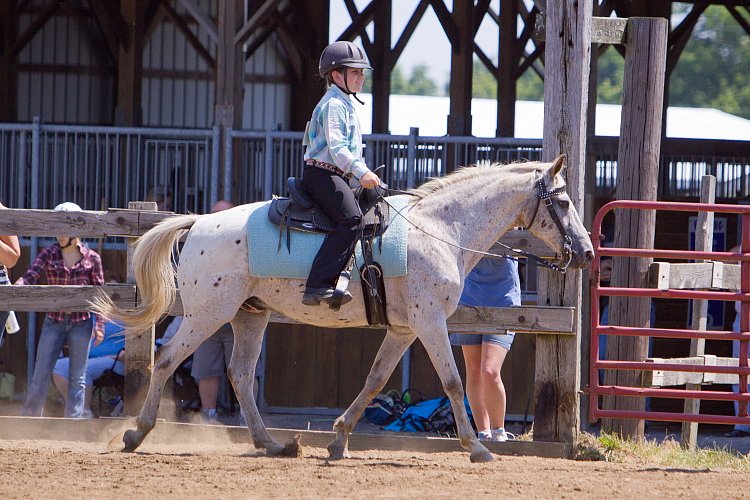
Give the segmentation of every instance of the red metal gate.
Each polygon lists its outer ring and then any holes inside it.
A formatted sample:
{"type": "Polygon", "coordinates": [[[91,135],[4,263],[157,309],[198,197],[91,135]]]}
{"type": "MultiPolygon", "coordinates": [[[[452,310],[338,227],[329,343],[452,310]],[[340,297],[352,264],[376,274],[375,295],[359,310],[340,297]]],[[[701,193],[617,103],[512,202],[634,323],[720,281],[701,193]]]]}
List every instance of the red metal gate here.
{"type": "Polygon", "coordinates": [[[730,424],[749,424],[748,411],[749,394],[747,378],[750,373],[748,366],[748,343],[750,339],[750,206],[692,203],[633,201],[616,201],[606,204],[597,214],[593,222],[592,236],[596,257],[591,269],[591,322],[589,392],[589,415],[592,422],[602,418],[625,418],[664,421],[730,424]],[[615,209],[726,213],[740,215],[743,229],[740,253],[687,251],[682,250],[634,249],[601,246],[602,232],[601,226],[604,216],[615,209]],[[600,261],[604,256],[619,257],[642,257],[659,259],[739,261],[741,266],[741,292],[600,287],[600,261]],[[740,332],[610,326],[600,325],[600,296],[620,296],[662,298],[703,299],[741,302],[740,332]],[[739,366],[682,365],[670,363],[654,363],[642,361],[613,361],[600,359],[599,338],[602,334],[611,335],[682,339],[740,340],[739,366]],[[600,385],[598,375],[600,369],[651,371],[659,370],[681,372],[726,373],[739,375],[739,392],[652,388],[600,385]],[[739,416],[640,411],[605,410],[599,407],[599,395],[735,401],[739,402],[739,416]]]}

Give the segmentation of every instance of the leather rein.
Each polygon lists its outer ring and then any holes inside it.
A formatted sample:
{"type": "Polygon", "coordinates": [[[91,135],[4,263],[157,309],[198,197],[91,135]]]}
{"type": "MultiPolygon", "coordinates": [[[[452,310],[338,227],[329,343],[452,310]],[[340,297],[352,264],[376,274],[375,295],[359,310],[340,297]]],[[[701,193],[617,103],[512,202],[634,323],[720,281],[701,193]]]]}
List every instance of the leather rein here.
{"type": "MultiPolygon", "coordinates": [[[[565,193],[566,186],[564,185],[551,191],[547,191],[545,180],[541,177],[536,183],[538,201],[528,229],[533,225],[536,219],[542,199],[551,216],[565,241],[563,246],[562,265],[551,263],[544,259],[521,249],[513,248],[500,242],[496,243],[508,251],[534,261],[540,266],[565,274],[572,259],[572,240],[566,231],[560,219],[553,206],[552,198],[561,194],[565,193]]],[[[418,230],[431,237],[451,246],[465,251],[482,255],[486,257],[518,259],[512,255],[498,254],[467,248],[436,236],[417,226],[392,205],[383,197],[396,214],[400,216],[418,230]]],[[[385,188],[377,188],[384,191],[414,196],[413,193],[395,189],[385,188]]]]}

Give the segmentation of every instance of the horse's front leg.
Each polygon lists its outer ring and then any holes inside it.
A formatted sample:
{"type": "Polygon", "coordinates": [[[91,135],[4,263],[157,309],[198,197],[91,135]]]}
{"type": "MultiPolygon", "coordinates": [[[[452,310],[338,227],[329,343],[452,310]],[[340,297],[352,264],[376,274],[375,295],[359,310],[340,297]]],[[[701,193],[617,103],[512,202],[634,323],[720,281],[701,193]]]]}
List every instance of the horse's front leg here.
{"type": "Polygon", "coordinates": [[[327,447],[330,457],[335,459],[348,458],[348,438],[354,426],[361,416],[369,402],[380,392],[406,350],[413,342],[416,337],[413,333],[396,333],[389,328],[380,347],[362,390],[344,413],[335,421],[334,426],[336,437],[327,447]]]}
{"type": "Polygon", "coordinates": [[[458,436],[461,446],[470,452],[470,461],[475,462],[486,462],[494,460],[493,456],[479,440],[472,429],[464,403],[464,392],[462,382],[451,350],[447,328],[445,320],[438,322],[431,322],[428,315],[424,315],[424,321],[417,330],[417,336],[422,342],[432,362],[441,381],[443,388],[450,400],[456,422],[458,436]]]}
{"type": "Polygon", "coordinates": [[[256,365],[261,351],[263,337],[271,312],[257,313],[250,313],[240,309],[231,323],[234,331],[234,343],[231,360],[228,369],[228,375],[233,386],[241,408],[247,420],[248,427],[255,447],[261,449],[265,449],[269,455],[281,455],[287,453],[286,448],[271,437],[261,419],[256,403],[253,392],[256,365]]]}

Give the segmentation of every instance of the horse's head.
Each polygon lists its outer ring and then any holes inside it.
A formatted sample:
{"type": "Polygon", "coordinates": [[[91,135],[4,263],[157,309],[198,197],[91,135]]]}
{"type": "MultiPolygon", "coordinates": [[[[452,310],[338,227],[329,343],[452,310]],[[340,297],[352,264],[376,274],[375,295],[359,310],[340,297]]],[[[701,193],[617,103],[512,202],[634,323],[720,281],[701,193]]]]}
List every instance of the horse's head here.
{"type": "Polygon", "coordinates": [[[585,269],[590,265],[594,257],[593,247],[589,235],[582,222],[571,200],[565,190],[565,183],[564,178],[561,174],[565,156],[560,154],[534,181],[534,188],[536,196],[536,201],[524,222],[528,230],[541,239],[558,254],[558,265],[563,269],[569,265],[578,269],[585,269]]]}

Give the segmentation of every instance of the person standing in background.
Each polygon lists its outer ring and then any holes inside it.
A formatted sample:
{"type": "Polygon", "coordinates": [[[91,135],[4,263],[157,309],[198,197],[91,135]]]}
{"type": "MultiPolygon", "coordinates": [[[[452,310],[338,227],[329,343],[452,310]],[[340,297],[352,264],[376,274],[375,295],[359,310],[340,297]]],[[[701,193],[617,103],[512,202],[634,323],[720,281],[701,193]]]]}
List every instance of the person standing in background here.
{"type": "MultiPolygon", "coordinates": [[[[8,269],[14,267],[20,256],[20,245],[17,236],[7,235],[0,235],[0,285],[6,285],[10,283],[9,278],[8,269]]],[[[0,311],[0,343],[5,329],[6,322],[10,313],[9,311],[0,311]]],[[[0,202],[0,209],[5,209],[7,208],[0,202]]]]}
{"type": "MultiPolygon", "coordinates": [[[[104,318],[85,311],[72,313],[60,312],[51,312],[46,315],[39,340],[33,375],[27,391],[27,398],[21,411],[21,416],[42,416],[47,399],[48,390],[54,366],[67,340],[70,360],[68,380],[68,394],[65,407],[65,417],[85,418],[85,383],[90,340],[94,338],[94,345],[101,343],[104,336],[104,318]]],[[[16,281],[16,285],[35,285],[44,273],[49,285],[104,285],[104,279],[101,258],[97,253],[83,245],[78,237],[56,236],[57,242],[41,251],[25,274],[16,281]]],[[[55,211],[83,211],[76,203],[66,202],[55,207],[55,211]]]]}

